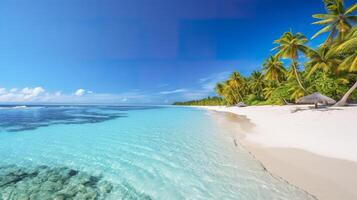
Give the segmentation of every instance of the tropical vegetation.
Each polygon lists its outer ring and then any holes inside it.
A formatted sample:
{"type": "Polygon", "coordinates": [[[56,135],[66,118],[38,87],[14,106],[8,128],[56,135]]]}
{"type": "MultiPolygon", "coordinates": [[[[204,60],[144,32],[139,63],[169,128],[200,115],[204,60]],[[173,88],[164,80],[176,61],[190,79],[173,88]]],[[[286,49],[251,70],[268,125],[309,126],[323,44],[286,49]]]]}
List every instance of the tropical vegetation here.
{"type": "Polygon", "coordinates": [[[221,105],[225,105],[223,98],[219,97],[209,97],[200,100],[196,100],[185,102],[177,102],[173,104],[175,105],[179,105],[183,106],[188,105],[195,105],[208,106],[221,105]]]}
{"type": "Polygon", "coordinates": [[[311,39],[322,37],[322,33],[326,33],[326,38],[322,44],[315,48],[307,46],[309,39],[301,33],[290,30],[284,33],[277,39],[273,42],[276,46],[272,50],[271,55],[263,62],[261,70],[252,72],[249,76],[245,77],[237,71],[233,72],[229,78],[217,84],[215,88],[218,97],[211,97],[195,101],[176,103],[178,105],[232,105],[242,102],[249,105],[282,104],[294,103],[301,97],[315,92],[319,92],[332,98],[339,100],[336,106],[343,106],[350,102],[357,101],[357,22],[357,3],[347,8],[346,7],[343,0],[323,0],[326,13],[312,15],[312,17],[318,20],[312,24],[323,26],[311,39]]]}

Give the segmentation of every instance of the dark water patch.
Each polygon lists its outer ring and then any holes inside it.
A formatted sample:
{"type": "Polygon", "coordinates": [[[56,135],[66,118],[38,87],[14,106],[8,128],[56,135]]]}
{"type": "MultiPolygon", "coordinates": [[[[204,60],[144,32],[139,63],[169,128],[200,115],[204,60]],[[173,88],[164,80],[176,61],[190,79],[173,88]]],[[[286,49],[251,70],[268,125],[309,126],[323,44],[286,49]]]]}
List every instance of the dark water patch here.
{"type": "Polygon", "coordinates": [[[0,199],[14,200],[25,199],[29,200],[36,199],[46,200],[47,199],[59,199],[57,200],[66,199],[105,199],[113,190],[113,184],[105,180],[100,176],[94,176],[84,172],[82,172],[65,167],[57,168],[53,168],[46,166],[40,166],[33,168],[25,168],[14,165],[0,166],[0,199]]]}
{"type": "Polygon", "coordinates": [[[115,119],[121,117],[125,117],[128,115],[120,109],[110,109],[108,108],[104,109],[100,107],[83,107],[85,106],[75,107],[56,106],[42,107],[37,106],[35,107],[27,107],[4,109],[0,109],[0,128],[6,131],[11,132],[16,132],[20,131],[38,129],[36,128],[58,124],[75,124],[96,123],[103,122],[109,120],[115,119]]]}

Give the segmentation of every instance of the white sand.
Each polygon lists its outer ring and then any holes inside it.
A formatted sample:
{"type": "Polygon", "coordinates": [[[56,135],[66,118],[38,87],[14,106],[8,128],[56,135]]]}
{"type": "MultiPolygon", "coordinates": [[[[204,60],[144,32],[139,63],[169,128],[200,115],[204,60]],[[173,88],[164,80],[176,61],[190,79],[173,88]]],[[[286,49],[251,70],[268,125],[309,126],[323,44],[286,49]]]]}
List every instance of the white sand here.
{"type": "Polygon", "coordinates": [[[357,200],[357,192],[356,188],[357,182],[357,163],[350,161],[330,158],[321,156],[301,150],[289,148],[262,148],[251,145],[247,146],[245,143],[245,146],[266,168],[269,171],[273,174],[278,176],[286,180],[290,183],[299,187],[312,194],[320,200],[357,200]]]}
{"type": "Polygon", "coordinates": [[[249,120],[256,125],[247,136],[248,141],[262,145],[264,147],[275,147],[300,149],[324,156],[357,162],[357,107],[332,108],[326,109],[317,109],[319,110],[310,109],[306,106],[297,106],[253,106],[241,108],[235,107],[212,106],[203,108],[219,111],[229,112],[246,116],[249,120]],[[294,112],[297,109],[301,109],[300,111],[294,112]]]}
{"type": "MultiPolygon", "coordinates": [[[[335,200],[339,199],[348,200],[357,200],[357,191],[355,188],[357,181],[357,107],[334,108],[326,109],[312,110],[305,106],[254,106],[245,108],[229,107],[203,107],[210,110],[237,114],[247,118],[235,117],[225,115],[225,119],[239,125],[237,131],[242,145],[249,151],[273,174],[280,177],[314,195],[320,200],[335,200]],[[296,113],[296,109],[301,110],[296,113]]],[[[217,118],[217,122],[223,127],[232,125],[229,123],[224,123],[217,118]]]]}

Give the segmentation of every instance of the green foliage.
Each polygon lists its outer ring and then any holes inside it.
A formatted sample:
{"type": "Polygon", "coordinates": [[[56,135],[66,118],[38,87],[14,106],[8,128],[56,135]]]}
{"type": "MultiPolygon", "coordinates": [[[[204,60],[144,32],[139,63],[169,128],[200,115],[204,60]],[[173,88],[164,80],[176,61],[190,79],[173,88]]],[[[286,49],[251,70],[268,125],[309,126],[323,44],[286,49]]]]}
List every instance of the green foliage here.
{"type": "Polygon", "coordinates": [[[272,104],[281,105],[285,104],[290,100],[292,93],[290,89],[291,89],[289,84],[285,84],[276,88],[272,91],[271,98],[267,100],[272,104]]]}
{"type": "Polygon", "coordinates": [[[196,100],[185,102],[176,102],[172,105],[189,105],[206,106],[216,106],[225,105],[226,103],[222,98],[218,97],[208,97],[200,100],[196,100]]]}
{"type": "Polygon", "coordinates": [[[250,94],[246,96],[244,102],[248,105],[256,105],[260,103],[261,101],[260,97],[259,99],[255,94],[250,94]]]}
{"type": "Polygon", "coordinates": [[[311,50],[308,55],[309,59],[306,63],[305,65],[305,69],[307,73],[307,78],[310,78],[310,76],[319,71],[322,72],[320,71],[327,73],[332,73],[336,72],[337,68],[341,62],[337,53],[330,49],[330,47],[326,46],[322,46],[316,50],[311,50]]]}
{"type": "MultiPolygon", "coordinates": [[[[316,24],[325,26],[321,30],[314,35],[313,38],[325,32],[329,32],[325,43],[316,49],[312,49],[306,45],[309,41],[303,34],[290,31],[283,33],[281,37],[273,42],[277,45],[273,50],[275,55],[269,57],[265,60],[261,71],[253,71],[249,77],[244,77],[238,72],[233,72],[228,80],[217,83],[215,90],[219,97],[209,97],[201,100],[175,103],[175,105],[233,105],[243,101],[247,105],[263,105],[268,104],[281,105],[289,103],[293,103],[304,95],[315,92],[319,92],[337,100],[340,99],[348,99],[342,97],[357,80],[357,16],[355,12],[357,9],[357,3],[346,9],[343,0],[323,0],[324,5],[326,10],[326,14],[317,14],[312,16],[320,20],[312,24],[316,24]],[[284,66],[280,59],[290,59],[289,66],[284,66]],[[302,60],[306,61],[303,63],[298,63],[302,60]],[[304,65],[304,69],[300,68],[304,65]]],[[[357,90],[350,95],[350,100],[357,100],[357,90]]]]}
{"type": "Polygon", "coordinates": [[[309,89],[308,90],[312,92],[314,91],[318,91],[323,94],[328,96],[334,99],[338,99],[342,97],[344,93],[348,90],[347,84],[345,84],[341,81],[339,81],[334,77],[328,73],[318,72],[311,80],[309,89]]]}
{"type": "Polygon", "coordinates": [[[263,75],[265,80],[270,81],[282,82],[286,80],[286,74],[287,76],[286,70],[283,65],[283,64],[278,57],[271,56],[263,62],[263,75]]]}

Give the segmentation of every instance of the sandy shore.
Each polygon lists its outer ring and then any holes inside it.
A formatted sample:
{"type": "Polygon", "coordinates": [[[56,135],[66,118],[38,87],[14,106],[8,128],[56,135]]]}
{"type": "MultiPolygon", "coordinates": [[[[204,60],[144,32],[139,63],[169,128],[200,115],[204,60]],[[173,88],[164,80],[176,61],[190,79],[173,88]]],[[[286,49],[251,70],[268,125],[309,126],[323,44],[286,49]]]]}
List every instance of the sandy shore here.
{"type": "MultiPolygon", "coordinates": [[[[241,142],[270,172],[303,189],[312,194],[321,200],[353,200],[357,199],[357,191],[355,187],[357,184],[357,132],[356,128],[357,112],[357,107],[335,108],[314,110],[310,109],[306,106],[253,106],[244,108],[230,107],[202,107],[210,110],[238,114],[236,121],[240,124],[237,132],[241,142]]],[[[226,116],[226,119],[233,120],[232,116],[226,116]]]]}

